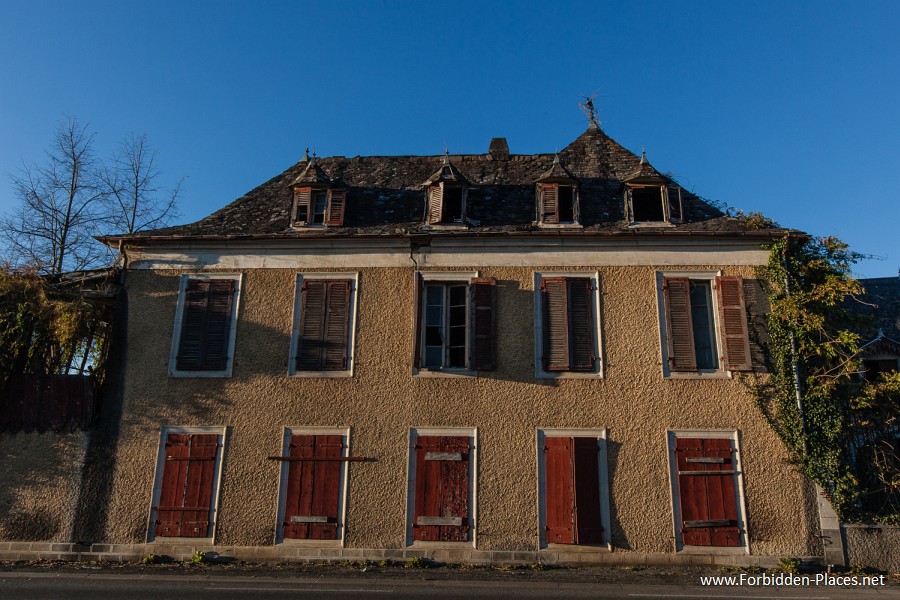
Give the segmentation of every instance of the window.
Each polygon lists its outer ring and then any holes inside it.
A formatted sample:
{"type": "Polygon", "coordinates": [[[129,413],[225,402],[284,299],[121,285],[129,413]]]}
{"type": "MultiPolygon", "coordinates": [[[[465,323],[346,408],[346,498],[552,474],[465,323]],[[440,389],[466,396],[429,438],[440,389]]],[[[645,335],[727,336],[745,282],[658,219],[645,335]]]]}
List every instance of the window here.
{"type": "Polygon", "coordinates": [[[282,462],[277,542],[288,540],[342,540],[348,458],[347,454],[349,434],[348,429],[290,428],[285,431],[282,456],[274,457],[282,462]]]}
{"type": "Polygon", "coordinates": [[[539,508],[541,548],[551,544],[584,545],[608,545],[610,541],[605,431],[585,430],[547,429],[538,431],[539,465],[539,508]]]}
{"type": "Polygon", "coordinates": [[[865,380],[871,382],[877,381],[879,377],[884,374],[898,371],[898,359],[894,358],[884,358],[880,359],[874,358],[872,359],[866,359],[863,361],[864,375],[865,380]]]}
{"type": "Polygon", "coordinates": [[[664,338],[662,345],[664,356],[664,375],[669,376],[675,373],[691,373],[695,374],[752,370],[742,278],[736,277],[723,277],[712,274],[671,272],[660,276],[661,293],[665,319],[661,321],[664,338]]]}
{"type": "Polygon", "coordinates": [[[416,370],[433,372],[440,371],[492,370],[496,368],[496,348],[494,319],[496,281],[489,278],[478,278],[476,273],[462,272],[421,272],[416,275],[416,291],[418,298],[414,366],[416,370]]]}
{"type": "Polygon", "coordinates": [[[682,550],[685,546],[724,547],[747,547],[742,505],[743,493],[736,431],[684,431],[680,432],[669,432],[669,456],[673,487],[673,513],[675,518],[676,550],[682,550]]]}
{"type": "Polygon", "coordinates": [[[225,428],[202,427],[198,428],[163,428],[158,458],[148,537],[148,542],[157,537],[192,538],[213,539],[217,512],[217,491],[220,483],[222,450],[225,428]]]}
{"type": "Polygon", "coordinates": [[[626,205],[627,219],[631,224],[668,222],[677,223],[682,221],[682,205],[681,188],[676,185],[644,185],[628,184],[626,190],[626,205]]]}
{"type": "Polygon", "coordinates": [[[536,274],[535,288],[536,292],[535,308],[536,334],[536,376],[541,377],[555,377],[579,374],[595,376],[600,374],[600,346],[598,277],[597,273],[571,274],[545,274],[536,274]]]}
{"type": "Polygon", "coordinates": [[[239,275],[210,274],[182,276],[178,305],[176,309],[175,330],[169,364],[169,375],[185,377],[231,377],[240,279],[239,275]]]}
{"type": "Polygon", "coordinates": [[[427,188],[428,206],[428,224],[464,225],[467,190],[465,186],[456,184],[456,185],[441,182],[427,188]]]}
{"type": "Polygon", "coordinates": [[[346,203],[346,191],[341,189],[325,188],[301,187],[294,190],[294,208],[293,225],[305,227],[324,226],[342,226],[344,221],[344,215],[346,203]]]}
{"type": "Polygon", "coordinates": [[[577,224],[577,205],[576,201],[577,193],[574,186],[551,183],[546,184],[538,184],[540,199],[540,223],[545,224],[577,224]]]}
{"type": "Polygon", "coordinates": [[[476,471],[474,460],[475,454],[474,431],[458,430],[411,430],[410,477],[408,499],[408,544],[419,542],[474,542],[474,506],[473,475],[476,471]]]}
{"type": "Polygon", "coordinates": [[[327,377],[347,377],[352,375],[353,364],[354,327],[356,308],[357,273],[306,273],[298,276],[289,367],[289,375],[327,377]]]}

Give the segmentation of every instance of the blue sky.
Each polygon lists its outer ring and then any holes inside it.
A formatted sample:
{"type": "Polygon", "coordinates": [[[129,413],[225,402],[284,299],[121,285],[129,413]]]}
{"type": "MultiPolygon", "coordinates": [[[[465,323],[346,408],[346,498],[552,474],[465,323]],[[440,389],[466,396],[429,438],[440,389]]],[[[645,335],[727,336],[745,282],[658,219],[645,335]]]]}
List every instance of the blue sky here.
{"type": "MultiPolygon", "coordinates": [[[[72,114],[91,126],[99,155],[107,155],[126,133],[147,133],[158,150],[165,185],[185,176],[180,221],[192,221],[209,214],[299,160],[307,144],[321,155],[422,154],[486,152],[490,137],[506,136],[513,153],[550,152],[564,147],[587,127],[578,105],[582,94],[595,94],[603,130],[632,151],[645,147],[652,164],[695,192],[746,211],[759,210],[788,227],[841,237],[859,252],[882,257],[858,264],[859,277],[896,276],[900,261],[900,51],[900,2],[551,2],[118,2],[0,0],[0,170],[5,176],[23,163],[41,162],[57,122],[72,114]]],[[[6,176],[0,178],[0,211],[7,212],[16,200],[6,176]]]]}

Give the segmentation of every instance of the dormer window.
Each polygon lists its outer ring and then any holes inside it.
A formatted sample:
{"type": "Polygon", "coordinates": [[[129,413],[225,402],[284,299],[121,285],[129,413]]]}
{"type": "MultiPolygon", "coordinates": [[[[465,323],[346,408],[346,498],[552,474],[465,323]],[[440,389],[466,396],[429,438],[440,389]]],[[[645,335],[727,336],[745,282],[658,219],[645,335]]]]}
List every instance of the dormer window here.
{"type": "Polygon", "coordinates": [[[540,224],[574,224],[578,223],[577,212],[577,191],[575,186],[555,183],[538,184],[538,193],[540,200],[540,224]]]}
{"type": "Polygon", "coordinates": [[[302,227],[343,226],[344,210],[346,202],[346,190],[324,187],[297,187],[294,191],[294,202],[292,224],[296,227],[302,227]]]}
{"type": "Polygon", "coordinates": [[[467,191],[465,186],[440,182],[428,188],[428,223],[446,225],[464,225],[465,210],[467,191]]]}
{"type": "Polygon", "coordinates": [[[674,185],[646,184],[648,185],[627,184],[626,193],[626,204],[627,218],[630,224],[653,223],[680,223],[682,219],[681,188],[674,185]]]}

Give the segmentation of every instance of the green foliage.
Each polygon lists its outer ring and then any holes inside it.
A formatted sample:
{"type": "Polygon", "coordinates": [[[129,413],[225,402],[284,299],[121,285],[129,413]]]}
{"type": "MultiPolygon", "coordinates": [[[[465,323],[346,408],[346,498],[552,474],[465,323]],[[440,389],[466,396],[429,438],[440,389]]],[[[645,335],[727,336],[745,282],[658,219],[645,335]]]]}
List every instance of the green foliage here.
{"type": "Polygon", "coordinates": [[[416,569],[427,568],[428,564],[426,560],[420,557],[415,557],[408,560],[405,564],[405,568],[416,569]]]}
{"type": "MultiPolygon", "coordinates": [[[[860,285],[851,275],[850,268],[861,257],[836,238],[803,239],[787,238],[774,243],[768,264],[759,277],[766,283],[771,311],[766,320],[766,359],[769,377],[751,377],[750,382],[759,406],[771,425],[784,442],[802,473],[825,489],[843,520],[860,519],[894,520],[900,512],[900,503],[887,506],[876,515],[861,512],[859,470],[856,453],[857,440],[875,440],[890,436],[897,427],[900,376],[891,375],[877,382],[866,382],[859,374],[859,336],[852,330],[861,322],[846,306],[863,292],[860,285]],[[804,414],[798,409],[795,381],[799,382],[804,414]]],[[[900,472],[892,480],[894,498],[900,501],[900,472]]]]}
{"type": "Polygon", "coordinates": [[[779,564],[781,571],[787,574],[794,574],[798,573],[801,563],[799,559],[791,557],[784,557],[779,560],[779,564]]]}
{"type": "Polygon", "coordinates": [[[142,558],[141,562],[146,565],[153,564],[160,562],[160,557],[152,553],[147,555],[142,558]]]}
{"type": "Polygon", "coordinates": [[[191,563],[197,565],[209,563],[206,553],[198,550],[193,553],[189,559],[191,563]]]}

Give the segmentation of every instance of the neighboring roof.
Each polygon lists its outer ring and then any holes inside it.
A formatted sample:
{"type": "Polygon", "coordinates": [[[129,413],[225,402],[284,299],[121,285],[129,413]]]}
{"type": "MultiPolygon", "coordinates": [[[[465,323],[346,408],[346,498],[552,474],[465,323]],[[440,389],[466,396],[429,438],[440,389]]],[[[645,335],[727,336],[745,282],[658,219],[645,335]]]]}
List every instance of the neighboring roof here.
{"type": "Polygon", "coordinates": [[[870,324],[861,331],[863,345],[880,337],[887,338],[895,344],[900,343],[900,277],[862,279],[859,280],[865,290],[864,294],[856,301],[851,302],[848,306],[852,311],[866,318],[870,324]]]}
{"type": "MultiPolygon", "coordinates": [[[[425,200],[422,186],[445,172],[445,156],[390,156],[352,157],[335,156],[300,162],[209,216],[194,223],[134,234],[131,239],[199,239],[233,237],[297,238],[342,235],[409,235],[429,230],[424,221],[425,200]],[[303,230],[290,228],[290,214],[294,183],[323,179],[347,190],[344,226],[303,230]]],[[[687,191],[682,193],[685,222],[676,226],[630,230],[624,219],[623,180],[642,168],[640,158],[611,139],[599,128],[591,127],[559,153],[560,165],[578,181],[582,234],[613,233],[740,233],[748,230],[743,221],[725,216],[718,208],[687,191]]],[[[477,233],[535,231],[535,183],[554,168],[554,154],[510,155],[508,160],[498,160],[492,153],[450,156],[449,176],[463,178],[470,186],[467,196],[467,216],[480,226],[466,229],[466,234],[477,233]]],[[[747,233],[764,236],[783,235],[788,230],[774,228],[747,233]]],[[[108,236],[100,238],[107,243],[116,243],[122,236],[108,236]]],[[[433,235],[459,235],[455,232],[435,231],[433,235]]]]}

